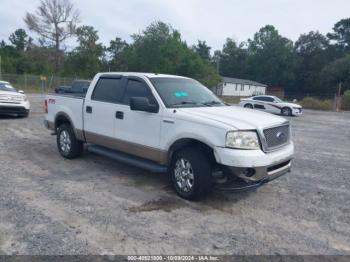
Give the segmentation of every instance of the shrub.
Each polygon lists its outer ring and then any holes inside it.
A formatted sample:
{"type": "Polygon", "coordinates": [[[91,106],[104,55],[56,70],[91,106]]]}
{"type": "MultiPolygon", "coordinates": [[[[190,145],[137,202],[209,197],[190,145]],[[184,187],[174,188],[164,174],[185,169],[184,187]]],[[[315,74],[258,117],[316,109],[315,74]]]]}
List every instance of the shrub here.
{"type": "Polygon", "coordinates": [[[310,97],[305,97],[304,99],[300,101],[300,104],[305,108],[309,109],[324,110],[332,110],[333,108],[333,101],[331,100],[322,100],[310,97]]]}
{"type": "Polygon", "coordinates": [[[342,110],[350,110],[350,90],[349,90],[345,92],[342,98],[341,105],[342,110]]]}

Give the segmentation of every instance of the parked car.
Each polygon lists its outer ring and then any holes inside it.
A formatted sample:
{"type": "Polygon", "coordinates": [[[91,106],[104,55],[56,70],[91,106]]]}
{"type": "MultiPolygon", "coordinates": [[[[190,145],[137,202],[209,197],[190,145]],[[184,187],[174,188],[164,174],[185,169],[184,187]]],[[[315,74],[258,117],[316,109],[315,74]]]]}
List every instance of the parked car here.
{"type": "Polygon", "coordinates": [[[275,114],[280,114],[286,116],[298,116],[302,114],[302,106],[299,105],[294,103],[291,103],[283,101],[277,97],[275,96],[271,96],[261,95],[259,96],[255,96],[248,98],[241,99],[239,105],[246,108],[256,109],[259,110],[275,114]]]}
{"type": "Polygon", "coordinates": [[[1,81],[0,82],[0,115],[14,115],[26,117],[28,116],[30,109],[30,104],[26,96],[22,90],[17,91],[9,82],[1,81]]]}
{"type": "Polygon", "coordinates": [[[60,86],[54,89],[56,93],[77,94],[86,94],[88,88],[91,82],[92,81],[86,80],[74,80],[70,86],[60,86]]]}
{"type": "Polygon", "coordinates": [[[58,151],[63,157],[71,159],[79,156],[83,150],[83,145],[87,143],[87,150],[154,172],[169,173],[176,192],[185,199],[195,199],[205,196],[214,186],[218,189],[227,191],[257,187],[286,173],[291,169],[294,148],[291,139],[289,122],[281,117],[256,111],[249,111],[237,106],[227,106],[208,89],[193,79],[178,76],[141,73],[99,73],[94,77],[85,97],[77,97],[58,94],[49,94],[45,101],[46,115],[45,126],[56,135],[58,151]],[[237,188],[237,181],[242,184],[237,188]]]}

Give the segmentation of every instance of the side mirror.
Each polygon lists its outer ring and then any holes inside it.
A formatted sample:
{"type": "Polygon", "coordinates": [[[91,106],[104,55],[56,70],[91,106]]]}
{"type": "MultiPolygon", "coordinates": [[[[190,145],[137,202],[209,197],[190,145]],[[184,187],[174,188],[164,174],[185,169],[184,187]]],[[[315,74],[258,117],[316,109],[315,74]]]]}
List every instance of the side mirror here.
{"type": "Polygon", "coordinates": [[[149,99],[145,97],[131,97],[130,100],[130,109],[134,111],[141,111],[153,113],[157,113],[159,110],[159,109],[158,105],[152,104],[149,103],[149,99]]]}
{"type": "Polygon", "coordinates": [[[24,91],[23,90],[19,90],[18,93],[24,94],[24,91]]]}

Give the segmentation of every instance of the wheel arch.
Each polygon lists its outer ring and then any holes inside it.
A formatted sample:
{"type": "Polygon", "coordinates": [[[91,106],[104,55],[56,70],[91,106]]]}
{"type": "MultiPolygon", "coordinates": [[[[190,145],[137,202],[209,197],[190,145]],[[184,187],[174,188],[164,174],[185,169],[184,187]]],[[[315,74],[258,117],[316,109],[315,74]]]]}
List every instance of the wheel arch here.
{"type": "Polygon", "coordinates": [[[59,126],[63,124],[69,124],[72,128],[76,137],[79,138],[80,138],[80,135],[78,134],[76,129],[74,125],[72,120],[68,114],[64,112],[58,112],[55,117],[54,124],[55,132],[56,132],[59,126]]]}
{"type": "Polygon", "coordinates": [[[187,147],[193,147],[197,148],[206,154],[209,158],[212,163],[216,163],[216,160],[213,147],[204,142],[194,138],[181,138],[172,143],[168,151],[167,161],[170,166],[170,164],[172,159],[175,153],[182,149],[186,148],[187,147]]]}

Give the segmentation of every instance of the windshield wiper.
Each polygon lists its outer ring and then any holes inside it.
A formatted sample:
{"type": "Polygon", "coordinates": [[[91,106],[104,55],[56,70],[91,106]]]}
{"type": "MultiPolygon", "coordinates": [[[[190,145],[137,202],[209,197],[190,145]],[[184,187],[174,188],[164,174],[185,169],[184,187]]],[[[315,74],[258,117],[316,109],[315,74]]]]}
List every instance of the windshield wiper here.
{"type": "Polygon", "coordinates": [[[191,104],[192,105],[196,105],[199,103],[192,101],[183,101],[181,102],[176,103],[169,105],[172,106],[176,106],[187,105],[191,104]]]}
{"type": "Polygon", "coordinates": [[[218,101],[213,100],[211,101],[204,102],[201,104],[208,106],[217,105],[218,104],[222,104],[222,103],[218,101]]]}

